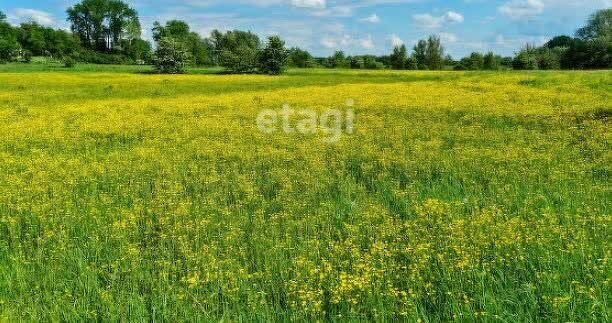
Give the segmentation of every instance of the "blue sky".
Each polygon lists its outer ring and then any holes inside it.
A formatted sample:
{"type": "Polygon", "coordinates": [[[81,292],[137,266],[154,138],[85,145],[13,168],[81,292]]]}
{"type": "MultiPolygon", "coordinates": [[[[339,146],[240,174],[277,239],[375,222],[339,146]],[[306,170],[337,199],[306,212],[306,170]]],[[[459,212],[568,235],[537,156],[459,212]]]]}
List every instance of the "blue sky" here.
{"type": "MultiPolygon", "coordinates": [[[[330,54],[337,50],[342,50],[349,54],[382,54],[390,52],[394,45],[404,43],[410,47],[419,39],[435,33],[441,37],[447,52],[456,57],[464,56],[474,51],[492,51],[509,56],[526,43],[541,44],[553,36],[561,34],[573,34],[576,29],[584,25],[589,15],[599,9],[612,7],[612,0],[376,0],[126,0],[140,13],[144,38],[150,38],[152,23],[157,20],[162,22],[172,19],[182,19],[188,22],[196,32],[206,35],[213,29],[235,29],[250,30],[262,36],[277,34],[284,38],[289,46],[299,46],[321,56],[330,54]]],[[[3,0],[0,4],[0,10],[6,13],[11,24],[32,19],[46,25],[67,28],[65,9],[78,1],[62,0],[3,0]]]]}

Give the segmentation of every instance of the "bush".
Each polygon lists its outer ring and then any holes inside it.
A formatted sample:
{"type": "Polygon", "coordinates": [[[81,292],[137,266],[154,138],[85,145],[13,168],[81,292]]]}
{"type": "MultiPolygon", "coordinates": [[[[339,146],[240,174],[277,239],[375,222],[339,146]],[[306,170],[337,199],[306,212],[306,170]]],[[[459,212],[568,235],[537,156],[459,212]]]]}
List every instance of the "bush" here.
{"type": "Polygon", "coordinates": [[[23,62],[27,63],[31,63],[32,59],[33,56],[31,51],[27,50],[24,50],[22,54],[22,58],[23,62]]]}
{"type": "Polygon", "coordinates": [[[18,43],[9,39],[1,39],[0,37],[0,62],[9,62],[13,61],[17,58],[19,54],[20,48],[18,43]]]}
{"type": "Polygon", "coordinates": [[[63,63],[65,68],[73,68],[76,64],[76,60],[73,58],[69,56],[67,56],[63,58],[63,63]]]}
{"type": "Polygon", "coordinates": [[[131,62],[126,57],[122,55],[116,54],[103,53],[90,50],[84,50],[78,54],[78,61],[84,63],[98,64],[109,65],[118,65],[125,64],[131,62]]]}
{"type": "Polygon", "coordinates": [[[184,73],[185,67],[189,64],[190,56],[183,43],[168,37],[159,40],[157,46],[154,57],[154,63],[155,69],[158,73],[169,74],[179,74],[184,73]]]}

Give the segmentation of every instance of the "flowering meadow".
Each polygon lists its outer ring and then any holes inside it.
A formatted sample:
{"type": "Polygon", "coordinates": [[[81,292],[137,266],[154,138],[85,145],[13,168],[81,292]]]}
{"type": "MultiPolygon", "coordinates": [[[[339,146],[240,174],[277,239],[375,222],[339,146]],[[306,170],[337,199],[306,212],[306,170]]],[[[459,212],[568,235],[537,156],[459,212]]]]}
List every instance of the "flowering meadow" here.
{"type": "Polygon", "coordinates": [[[0,321],[359,321],[458,322],[611,321],[611,164],[612,72],[497,72],[493,73],[294,70],[279,78],[257,75],[153,75],[123,71],[56,71],[0,72],[0,321]],[[279,110],[284,105],[320,113],[328,109],[346,109],[348,101],[354,114],[353,129],[334,142],[325,141],[325,132],[259,131],[256,119],[262,110],[279,110]]]}

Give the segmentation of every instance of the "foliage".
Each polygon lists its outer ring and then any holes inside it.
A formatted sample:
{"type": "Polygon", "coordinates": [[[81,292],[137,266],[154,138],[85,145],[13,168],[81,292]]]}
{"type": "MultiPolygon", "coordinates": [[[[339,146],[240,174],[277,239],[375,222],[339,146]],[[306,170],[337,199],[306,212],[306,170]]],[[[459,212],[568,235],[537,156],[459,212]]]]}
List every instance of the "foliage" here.
{"type": "Polygon", "coordinates": [[[119,65],[124,64],[133,63],[126,58],[126,56],[119,54],[111,54],[99,52],[97,51],[84,49],[74,55],[66,55],[74,58],[80,62],[93,64],[114,65],[119,65]]]}
{"type": "Polygon", "coordinates": [[[16,59],[18,55],[21,48],[17,40],[16,30],[8,23],[3,20],[5,19],[0,19],[0,63],[12,61],[16,59]]]}
{"type": "Polygon", "coordinates": [[[543,46],[546,47],[550,49],[559,48],[568,48],[572,46],[574,41],[574,39],[570,37],[565,35],[560,35],[562,36],[556,36],[554,37],[543,46]]]}
{"type": "Polygon", "coordinates": [[[500,63],[502,59],[500,56],[496,55],[492,52],[489,52],[484,56],[483,61],[483,69],[486,70],[498,70],[500,67],[500,63]]]}
{"type": "Polygon", "coordinates": [[[285,48],[285,43],[277,36],[272,36],[268,38],[268,42],[266,46],[261,53],[259,57],[259,70],[261,73],[273,75],[278,75],[282,74],[286,67],[288,54],[285,48]]]}
{"type": "Polygon", "coordinates": [[[333,55],[328,58],[327,63],[327,67],[332,68],[346,68],[350,67],[350,62],[343,51],[335,51],[333,55]]]}
{"type": "Polygon", "coordinates": [[[538,70],[538,63],[537,50],[534,46],[527,44],[516,56],[513,61],[513,68],[516,70],[538,70]]]}
{"type": "Polygon", "coordinates": [[[287,65],[291,67],[303,68],[307,68],[314,67],[315,63],[314,59],[311,54],[307,51],[296,47],[292,47],[294,48],[289,49],[288,54],[287,65]]]}
{"type": "Polygon", "coordinates": [[[158,73],[169,74],[179,74],[184,73],[185,67],[189,64],[190,58],[189,52],[184,43],[176,40],[170,37],[166,37],[159,39],[154,57],[154,65],[155,69],[158,73]]]}
{"type": "Polygon", "coordinates": [[[402,70],[406,68],[407,56],[407,51],[406,47],[403,43],[401,46],[395,46],[391,55],[389,59],[391,67],[392,68],[396,70],[402,70]]]}
{"type": "Polygon", "coordinates": [[[165,26],[161,26],[158,22],[154,22],[153,33],[153,37],[155,41],[159,41],[162,38],[169,37],[177,41],[182,42],[187,49],[191,57],[193,63],[197,66],[209,66],[213,64],[212,55],[212,48],[199,34],[191,31],[189,26],[186,22],[178,20],[167,21],[165,26]]]}
{"type": "Polygon", "coordinates": [[[610,143],[610,73],[560,72],[500,73],[408,72],[336,70],[304,70],[278,78],[255,75],[192,75],[176,77],[110,71],[82,72],[82,64],[72,71],[0,73],[0,96],[6,104],[2,109],[0,176],[0,317],[7,322],[194,322],[550,322],[609,321],[611,256],[610,143]],[[348,98],[354,100],[355,132],[329,147],[317,136],[259,133],[254,117],[262,108],[311,107],[317,111],[343,106],[348,98]]]}
{"type": "Polygon", "coordinates": [[[429,70],[442,70],[443,66],[444,49],[438,36],[430,36],[427,41],[426,54],[425,64],[426,64],[429,70]]]}
{"type": "Polygon", "coordinates": [[[84,0],[67,9],[68,20],[71,24],[71,29],[80,39],[83,46],[88,49],[109,52],[115,50],[121,50],[121,45],[123,40],[140,39],[140,23],[137,11],[121,0],[84,0]]]}
{"type": "Polygon", "coordinates": [[[603,69],[612,68],[612,9],[606,9],[597,12],[591,16],[585,27],[579,29],[575,34],[579,37],[573,39],[568,36],[556,36],[540,48],[529,47],[518,53],[514,60],[513,65],[515,69],[556,69],[560,68],[569,69],[603,69]]]}
{"type": "Polygon", "coordinates": [[[65,68],[73,68],[76,64],[76,60],[73,58],[69,56],[67,56],[62,59],[65,68]]]}
{"type": "Polygon", "coordinates": [[[122,46],[124,54],[131,62],[139,62],[143,63],[148,64],[152,62],[152,51],[151,44],[147,41],[140,39],[134,39],[129,41],[126,40],[122,46]]]}
{"type": "Polygon", "coordinates": [[[428,68],[427,61],[427,52],[428,44],[426,40],[419,40],[415,46],[413,48],[413,56],[416,62],[417,66],[419,70],[424,70],[428,68]]]}
{"type": "Polygon", "coordinates": [[[48,56],[60,58],[66,55],[74,56],[80,49],[80,45],[78,39],[72,34],[63,30],[42,26],[35,22],[22,23],[16,30],[18,40],[23,49],[29,51],[35,56],[48,56]]]}
{"type": "Polygon", "coordinates": [[[261,48],[261,43],[258,36],[254,33],[236,30],[223,33],[215,29],[211,34],[210,41],[217,56],[218,64],[230,72],[239,73],[250,73],[255,72],[258,68],[258,52],[261,48]]]}
{"type": "Polygon", "coordinates": [[[385,67],[384,63],[380,61],[380,58],[373,55],[364,55],[360,56],[353,56],[346,59],[350,61],[350,68],[355,69],[362,69],[377,70],[384,69],[385,67]]]}
{"type": "Polygon", "coordinates": [[[612,42],[612,9],[603,9],[605,10],[600,10],[593,14],[589,19],[586,26],[579,29],[576,33],[577,37],[583,40],[587,41],[599,39],[609,42],[612,42]]]}

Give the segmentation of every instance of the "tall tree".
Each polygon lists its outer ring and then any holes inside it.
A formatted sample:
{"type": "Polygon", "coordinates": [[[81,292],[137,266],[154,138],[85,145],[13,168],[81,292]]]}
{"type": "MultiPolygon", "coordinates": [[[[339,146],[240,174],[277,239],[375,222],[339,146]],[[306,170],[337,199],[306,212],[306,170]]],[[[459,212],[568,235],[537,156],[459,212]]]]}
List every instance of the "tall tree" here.
{"type": "Polygon", "coordinates": [[[483,69],[488,70],[498,70],[499,68],[499,63],[501,59],[501,58],[497,56],[492,52],[488,52],[484,57],[483,62],[483,69]]]}
{"type": "Polygon", "coordinates": [[[200,35],[195,32],[192,32],[190,27],[186,22],[179,20],[172,20],[167,22],[163,27],[159,22],[155,22],[153,29],[153,39],[157,42],[162,38],[171,38],[182,43],[190,54],[192,62],[196,65],[212,65],[211,49],[209,45],[200,35]]]}
{"type": "Polygon", "coordinates": [[[427,41],[423,40],[419,40],[413,49],[413,56],[416,62],[418,69],[422,70],[427,69],[427,50],[428,46],[427,41]]]}
{"type": "Polygon", "coordinates": [[[443,67],[443,62],[444,50],[439,37],[437,36],[430,36],[427,41],[426,58],[426,64],[430,70],[441,70],[443,67]]]}
{"type": "Polygon", "coordinates": [[[392,68],[397,70],[401,70],[405,69],[406,65],[407,57],[407,52],[406,47],[403,43],[401,46],[395,46],[392,53],[389,58],[390,64],[392,68]]]}
{"type": "Polygon", "coordinates": [[[84,47],[104,51],[110,51],[120,49],[123,40],[140,39],[140,24],[137,11],[129,6],[124,2],[120,0],[85,0],[67,9],[68,20],[71,24],[72,31],[79,36],[84,47]]]}
{"type": "Polygon", "coordinates": [[[225,67],[227,71],[238,73],[246,73],[255,71],[258,66],[258,52],[262,46],[258,36],[254,33],[236,30],[223,33],[215,29],[211,34],[210,41],[215,51],[219,65],[225,67]]]}
{"type": "Polygon", "coordinates": [[[13,60],[16,56],[16,54],[20,48],[19,44],[17,40],[17,35],[16,31],[9,23],[5,21],[5,15],[0,12],[0,62],[4,62],[13,60]]]}
{"type": "Polygon", "coordinates": [[[157,41],[157,47],[154,56],[153,63],[154,61],[154,66],[157,72],[165,74],[179,74],[183,73],[185,68],[189,63],[190,55],[183,42],[178,41],[170,37],[163,37],[157,41]]]}
{"type": "Polygon", "coordinates": [[[263,50],[260,56],[260,71],[263,73],[273,75],[279,75],[284,71],[286,64],[288,53],[285,47],[285,42],[281,40],[278,36],[272,36],[268,38],[267,46],[263,50]]]}
{"type": "Polygon", "coordinates": [[[612,9],[605,9],[598,11],[591,16],[586,26],[578,30],[576,34],[580,39],[586,40],[603,39],[607,41],[612,41],[612,9]]]}

